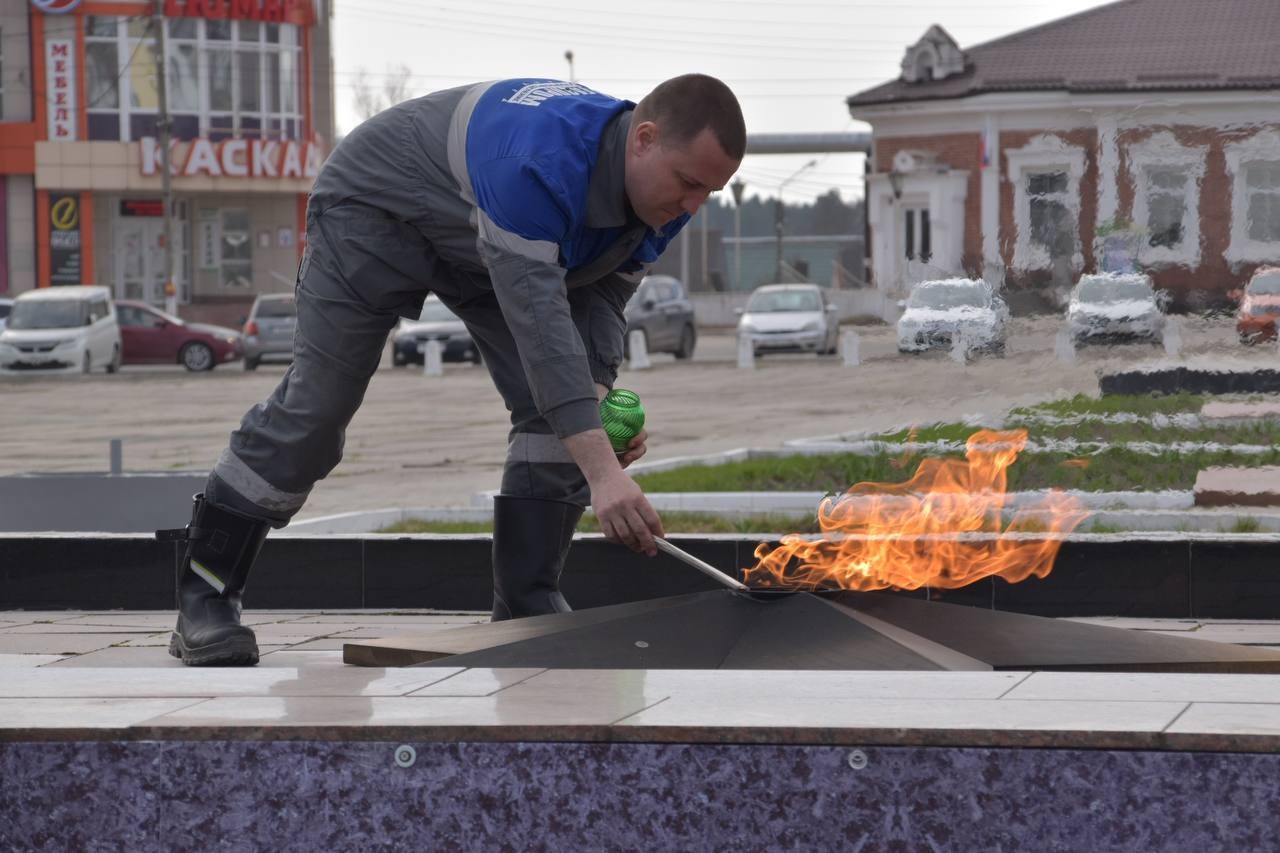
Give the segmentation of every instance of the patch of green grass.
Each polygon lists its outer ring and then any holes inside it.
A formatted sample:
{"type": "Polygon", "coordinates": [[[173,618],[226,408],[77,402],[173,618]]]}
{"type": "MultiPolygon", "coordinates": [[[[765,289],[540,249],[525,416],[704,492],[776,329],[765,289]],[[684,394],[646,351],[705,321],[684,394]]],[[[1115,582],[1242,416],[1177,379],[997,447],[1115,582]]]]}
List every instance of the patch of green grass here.
{"type": "Polygon", "coordinates": [[[639,475],[634,479],[647,492],[746,491],[775,491],[816,490],[842,492],[855,482],[904,482],[913,474],[918,460],[902,463],[897,456],[886,454],[863,455],[850,453],[833,455],[770,457],[716,465],[694,465],[667,471],[639,475]]]}
{"type": "MultiPolygon", "coordinates": [[[[728,518],[706,513],[672,511],[660,513],[665,533],[818,533],[819,529],[815,517],[798,517],[793,515],[764,513],[734,518],[728,518]]],[[[375,531],[395,534],[416,533],[492,533],[492,521],[464,522],[437,522],[420,519],[408,519],[375,531]]],[[[577,532],[590,533],[600,532],[598,522],[592,513],[586,513],[577,527],[577,532]]]]}
{"type": "Polygon", "coordinates": [[[1108,534],[1126,532],[1125,528],[1115,525],[1101,523],[1089,524],[1087,520],[1081,530],[1082,532],[1108,534]]]}
{"type": "Polygon", "coordinates": [[[1260,532],[1262,528],[1260,521],[1254,517],[1240,517],[1227,529],[1223,532],[1238,533],[1253,533],[1260,532]]]}
{"type": "Polygon", "coordinates": [[[1140,414],[1170,414],[1200,411],[1205,396],[1182,392],[1174,395],[1112,395],[1096,398],[1081,394],[1068,399],[1047,402],[1027,407],[1016,408],[1009,412],[1011,416],[1051,415],[1065,417],[1082,414],[1111,414],[1125,412],[1140,414]]]}
{"type": "MultiPolygon", "coordinates": [[[[1023,453],[1008,471],[1009,489],[1014,491],[1055,488],[1101,491],[1191,489],[1199,471],[1207,467],[1249,467],[1280,464],[1280,446],[1270,452],[1259,454],[1240,454],[1227,449],[1147,454],[1116,447],[1081,459],[1066,453],[1023,453]]],[[[911,478],[921,459],[881,453],[870,455],[845,454],[767,458],[713,466],[697,466],[638,476],[635,480],[648,492],[713,491],[825,491],[841,493],[857,482],[901,483],[911,478]]],[[[944,458],[961,458],[960,454],[944,454],[944,458]]]]}

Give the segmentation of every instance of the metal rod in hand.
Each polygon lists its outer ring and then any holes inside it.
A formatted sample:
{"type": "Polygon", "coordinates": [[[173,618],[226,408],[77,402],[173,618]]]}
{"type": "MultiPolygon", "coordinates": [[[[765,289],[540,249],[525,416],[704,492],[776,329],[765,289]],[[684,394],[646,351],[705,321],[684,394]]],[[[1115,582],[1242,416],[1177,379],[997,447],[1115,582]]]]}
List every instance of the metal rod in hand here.
{"type": "Polygon", "coordinates": [[[686,552],[663,538],[655,537],[654,541],[659,550],[674,557],[727,587],[736,590],[749,590],[750,588],[736,579],[720,571],[709,564],[686,552]]]}

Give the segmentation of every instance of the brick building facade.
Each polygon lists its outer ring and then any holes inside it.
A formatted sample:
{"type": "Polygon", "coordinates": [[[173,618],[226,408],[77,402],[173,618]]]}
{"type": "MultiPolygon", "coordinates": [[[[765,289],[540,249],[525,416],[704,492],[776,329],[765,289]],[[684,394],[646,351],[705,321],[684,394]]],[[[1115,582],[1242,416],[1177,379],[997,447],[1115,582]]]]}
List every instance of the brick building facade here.
{"type": "Polygon", "coordinates": [[[1280,79],[1272,48],[1280,37],[1280,6],[1260,0],[1124,0],[962,51],[941,27],[934,27],[904,53],[902,77],[847,99],[852,116],[874,125],[867,198],[873,279],[883,289],[900,293],[922,278],[965,274],[998,282],[1009,292],[1056,303],[1081,273],[1115,267],[1117,257],[1146,272],[1179,303],[1193,307],[1220,302],[1259,266],[1280,262],[1280,79]],[[1160,50],[1133,50],[1134,45],[1159,45],[1160,50]]]}

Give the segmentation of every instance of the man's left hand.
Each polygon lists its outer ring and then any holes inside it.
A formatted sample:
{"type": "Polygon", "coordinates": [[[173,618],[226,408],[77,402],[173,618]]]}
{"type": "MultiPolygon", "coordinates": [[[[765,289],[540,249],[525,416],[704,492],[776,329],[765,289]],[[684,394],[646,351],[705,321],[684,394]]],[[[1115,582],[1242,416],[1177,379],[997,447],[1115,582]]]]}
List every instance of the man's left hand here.
{"type": "Polygon", "coordinates": [[[646,443],[647,439],[647,431],[642,429],[630,442],[625,452],[621,453],[618,457],[620,465],[623,469],[627,468],[630,464],[641,458],[647,451],[646,443]]]}

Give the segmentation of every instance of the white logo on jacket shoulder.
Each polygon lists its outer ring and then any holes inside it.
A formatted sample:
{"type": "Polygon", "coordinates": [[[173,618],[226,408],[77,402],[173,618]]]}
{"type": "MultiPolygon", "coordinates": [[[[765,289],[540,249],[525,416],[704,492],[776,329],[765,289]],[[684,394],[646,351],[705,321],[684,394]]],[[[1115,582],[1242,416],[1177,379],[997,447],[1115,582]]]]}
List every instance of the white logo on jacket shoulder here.
{"type": "Polygon", "coordinates": [[[525,85],[516,91],[509,97],[502,100],[506,103],[536,107],[546,100],[555,97],[597,94],[595,91],[581,84],[565,82],[542,82],[525,85]]]}

